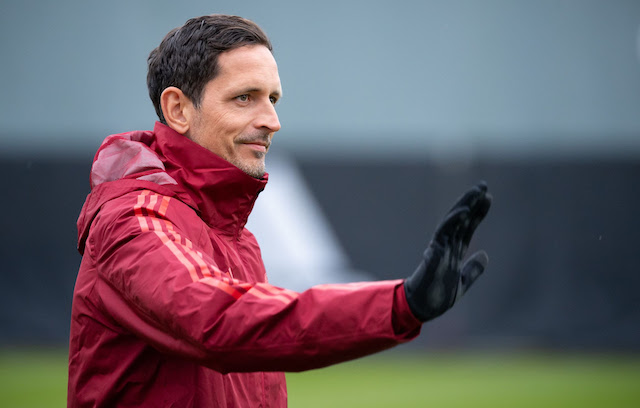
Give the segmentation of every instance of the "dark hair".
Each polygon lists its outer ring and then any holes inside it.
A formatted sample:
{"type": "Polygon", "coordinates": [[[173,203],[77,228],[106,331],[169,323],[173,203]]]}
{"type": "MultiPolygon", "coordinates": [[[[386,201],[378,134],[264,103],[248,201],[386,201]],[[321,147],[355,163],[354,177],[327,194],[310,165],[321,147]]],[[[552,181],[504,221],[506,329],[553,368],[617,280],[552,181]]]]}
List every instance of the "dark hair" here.
{"type": "Polygon", "coordinates": [[[254,44],[264,45],[272,52],[272,46],[268,38],[261,28],[251,21],[238,16],[222,15],[210,15],[190,19],[183,26],[173,29],[167,34],[158,47],[151,52],[147,60],[148,64],[147,84],[150,97],[160,121],[166,124],[160,103],[160,96],[167,87],[174,86],[178,88],[193,102],[195,106],[199,107],[205,85],[218,74],[218,56],[222,53],[245,45],[254,44]]]}

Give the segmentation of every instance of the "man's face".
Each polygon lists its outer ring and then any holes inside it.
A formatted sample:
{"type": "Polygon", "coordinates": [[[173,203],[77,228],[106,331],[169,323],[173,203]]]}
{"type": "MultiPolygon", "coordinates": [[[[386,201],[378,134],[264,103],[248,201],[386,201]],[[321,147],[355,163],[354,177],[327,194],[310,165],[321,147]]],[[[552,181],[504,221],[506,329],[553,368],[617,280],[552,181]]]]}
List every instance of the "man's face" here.
{"type": "Polygon", "coordinates": [[[247,45],[220,54],[218,58],[219,74],[205,85],[200,107],[194,110],[194,116],[190,122],[189,130],[185,133],[187,137],[233,164],[246,173],[256,178],[264,177],[265,170],[265,156],[269,148],[274,133],[281,128],[274,105],[282,93],[276,62],[271,53],[264,45],[247,45]]]}

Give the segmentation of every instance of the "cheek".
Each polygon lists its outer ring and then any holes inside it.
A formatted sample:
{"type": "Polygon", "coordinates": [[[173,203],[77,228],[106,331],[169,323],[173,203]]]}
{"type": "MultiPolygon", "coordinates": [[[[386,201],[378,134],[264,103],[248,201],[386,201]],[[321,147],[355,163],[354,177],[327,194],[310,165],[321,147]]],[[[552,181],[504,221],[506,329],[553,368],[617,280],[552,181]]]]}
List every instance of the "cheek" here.
{"type": "Polygon", "coordinates": [[[225,156],[233,155],[235,148],[235,139],[239,136],[250,131],[250,122],[247,110],[239,110],[227,107],[213,109],[213,104],[204,102],[201,108],[201,114],[196,122],[197,134],[200,144],[212,151],[216,152],[225,156]]]}
{"type": "Polygon", "coordinates": [[[213,115],[200,115],[194,123],[193,131],[195,136],[194,140],[205,146],[215,145],[220,138],[220,133],[224,131],[224,125],[219,115],[213,115]]]}

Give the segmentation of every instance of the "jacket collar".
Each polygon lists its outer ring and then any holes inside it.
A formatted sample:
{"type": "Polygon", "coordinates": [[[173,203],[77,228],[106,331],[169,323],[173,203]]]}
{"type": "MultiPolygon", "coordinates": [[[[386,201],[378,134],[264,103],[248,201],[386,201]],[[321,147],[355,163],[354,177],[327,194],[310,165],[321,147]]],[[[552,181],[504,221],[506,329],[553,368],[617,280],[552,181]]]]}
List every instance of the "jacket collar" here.
{"type": "Polygon", "coordinates": [[[209,226],[237,237],[242,231],[259,193],[264,190],[268,180],[268,173],[261,180],[248,175],[234,165],[225,160],[170,128],[157,121],[154,128],[154,138],[149,147],[156,152],[164,164],[167,172],[178,184],[175,188],[183,188],[193,202],[191,204],[201,217],[209,226]]]}

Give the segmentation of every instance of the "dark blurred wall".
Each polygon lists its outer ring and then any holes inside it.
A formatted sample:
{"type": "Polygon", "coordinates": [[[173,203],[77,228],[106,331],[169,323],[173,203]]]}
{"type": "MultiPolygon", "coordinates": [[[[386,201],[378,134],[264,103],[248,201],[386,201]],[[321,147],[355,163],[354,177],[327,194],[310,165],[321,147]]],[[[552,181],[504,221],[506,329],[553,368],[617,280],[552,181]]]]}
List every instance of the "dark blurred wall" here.
{"type": "Polygon", "coordinates": [[[357,268],[373,271],[382,278],[398,278],[415,267],[431,233],[454,200],[463,190],[482,178],[487,181],[494,196],[491,212],[477,233],[470,250],[486,249],[490,257],[489,268],[460,305],[425,331],[427,340],[434,344],[497,347],[548,347],[640,349],[640,303],[636,290],[640,282],[636,263],[640,241],[640,219],[637,215],[637,203],[640,198],[640,160],[595,160],[569,161],[560,159],[528,162],[480,161],[462,166],[429,164],[320,162],[303,163],[302,168],[322,205],[334,224],[339,237],[357,268]]]}
{"type": "MultiPolygon", "coordinates": [[[[471,250],[485,248],[491,257],[489,269],[460,304],[443,317],[426,326],[418,343],[427,346],[536,347],[640,350],[640,304],[636,291],[640,284],[637,263],[640,223],[636,208],[640,198],[640,160],[573,160],[562,159],[518,162],[483,158],[464,163],[441,163],[394,160],[361,160],[297,157],[300,168],[347,253],[354,268],[371,272],[381,279],[404,277],[413,270],[433,230],[457,196],[480,178],[487,181],[494,196],[494,206],[475,237],[471,250]]],[[[88,177],[91,155],[79,159],[1,158],[0,167],[6,186],[1,205],[2,220],[0,290],[0,344],[64,344],[67,340],[72,291],[80,257],[76,250],[75,222],[88,188],[88,177]]]]}
{"type": "Polygon", "coordinates": [[[0,256],[2,263],[0,271],[0,343],[18,345],[26,343],[33,344],[61,343],[67,341],[72,293],[80,257],[76,249],[76,231],[75,222],[89,188],[88,177],[90,158],[74,159],[48,159],[44,157],[13,158],[1,157],[0,162],[0,172],[5,181],[0,210],[1,215],[0,256]]]}

